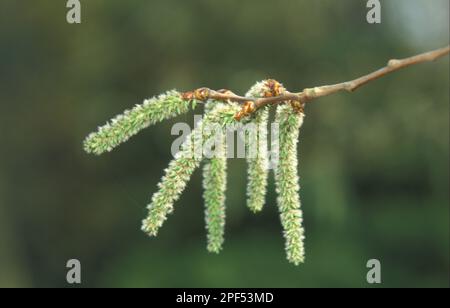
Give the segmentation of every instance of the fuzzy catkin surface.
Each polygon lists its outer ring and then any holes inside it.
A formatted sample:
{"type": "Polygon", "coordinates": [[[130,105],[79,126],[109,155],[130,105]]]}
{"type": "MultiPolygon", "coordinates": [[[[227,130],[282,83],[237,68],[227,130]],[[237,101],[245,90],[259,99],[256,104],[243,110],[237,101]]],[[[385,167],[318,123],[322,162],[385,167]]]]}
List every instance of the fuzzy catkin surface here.
{"type": "Polygon", "coordinates": [[[99,155],[105,152],[109,152],[120,144],[127,141],[131,137],[135,135],[140,131],[151,125],[187,112],[195,105],[195,101],[188,101],[183,99],[178,91],[172,90],[158,96],[146,100],[141,104],[137,105],[131,109],[125,111],[121,114],[117,116],[103,126],[99,127],[97,131],[89,135],[84,142],[84,148],[86,152],[99,155]]]}
{"type": "MultiPolygon", "coordinates": [[[[265,203],[265,199],[267,190],[268,176],[268,158],[267,135],[267,130],[269,113],[268,108],[265,107],[257,111],[254,120],[251,122],[256,131],[246,134],[246,159],[248,168],[247,171],[247,205],[250,210],[255,213],[261,211],[265,203]]],[[[246,96],[257,97],[263,97],[264,93],[269,90],[265,82],[263,81],[255,84],[246,94],[246,96]]]]}
{"type": "Polygon", "coordinates": [[[285,246],[288,260],[296,265],[304,262],[304,230],[302,225],[303,219],[303,215],[300,207],[298,167],[297,146],[299,134],[299,130],[303,122],[304,115],[296,113],[290,105],[285,104],[277,107],[276,117],[275,121],[279,126],[279,146],[278,163],[276,164],[275,175],[276,190],[278,194],[277,201],[282,226],[285,239],[285,246]]]}
{"type": "MultiPolygon", "coordinates": [[[[207,234],[207,250],[218,254],[222,248],[224,240],[225,226],[225,205],[226,195],[225,197],[227,179],[226,130],[222,127],[215,131],[214,142],[214,155],[210,158],[205,160],[203,168],[203,195],[205,210],[205,222],[207,234]]],[[[209,101],[205,107],[206,114],[213,109],[217,104],[222,104],[221,102],[209,101]]]]}
{"type": "Polygon", "coordinates": [[[205,130],[205,126],[217,124],[221,126],[225,126],[234,121],[234,115],[240,107],[234,104],[226,105],[220,104],[210,111],[191,133],[185,142],[181,147],[181,151],[177,153],[175,159],[171,161],[161,181],[158,185],[159,189],[153,196],[151,202],[148,206],[149,213],[147,218],[143,220],[142,230],[148,234],[153,236],[157,235],[159,229],[167,218],[167,215],[173,211],[173,204],[177,201],[184,190],[193,172],[200,164],[203,159],[203,153],[197,150],[202,151],[204,141],[208,139],[212,133],[210,130],[205,130]]]}

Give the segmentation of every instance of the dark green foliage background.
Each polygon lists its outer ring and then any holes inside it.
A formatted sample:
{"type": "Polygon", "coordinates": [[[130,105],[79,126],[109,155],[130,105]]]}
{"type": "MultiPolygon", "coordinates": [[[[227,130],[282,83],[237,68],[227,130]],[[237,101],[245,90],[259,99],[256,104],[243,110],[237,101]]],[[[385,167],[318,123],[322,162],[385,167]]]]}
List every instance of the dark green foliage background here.
{"type": "Polygon", "coordinates": [[[225,250],[219,255],[207,254],[202,205],[201,172],[197,172],[157,238],[148,238],[139,229],[146,212],[145,208],[170,158],[171,125],[178,121],[193,122],[192,113],[147,129],[115,151],[100,157],[89,156],[82,151],[82,141],[87,134],[113,116],[149,97],[173,88],[187,90],[199,87],[229,88],[243,94],[255,81],[270,77],[281,81],[292,90],[350,79],[382,66],[391,57],[407,56],[448,44],[448,1],[383,1],[382,25],[367,25],[365,1],[172,1],[82,1],[82,25],[68,25],[65,19],[65,1],[21,1],[5,0],[0,8],[0,286],[65,286],[66,260],[77,257],[82,263],[82,286],[167,287],[366,287],[366,261],[372,258],[381,260],[383,287],[449,286],[449,59],[413,67],[389,76],[351,94],[344,93],[320,99],[308,106],[299,146],[300,169],[306,233],[306,264],[296,267],[286,262],[272,179],[264,212],[254,216],[245,206],[245,161],[234,159],[230,163],[225,250]]]}

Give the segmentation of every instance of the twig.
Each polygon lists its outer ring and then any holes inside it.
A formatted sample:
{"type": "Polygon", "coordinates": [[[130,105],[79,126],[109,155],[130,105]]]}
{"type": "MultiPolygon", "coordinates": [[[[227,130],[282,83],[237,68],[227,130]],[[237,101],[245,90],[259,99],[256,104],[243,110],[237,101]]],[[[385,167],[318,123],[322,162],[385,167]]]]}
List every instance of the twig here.
{"type": "Polygon", "coordinates": [[[409,66],[425,62],[433,61],[450,53],[450,45],[446,47],[427,52],[403,59],[393,59],[389,60],[386,66],[369,74],[350,81],[345,82],[332,85],[327,85],[304,89],[302,92],[294,93],[285,90],[281,95],[259,98],[239,96],[228,90],[221,90],[217,91],[206,88],[202,88],[192,91],[183,93],[183,98],[188,99],[196,99],[202,101],[209,99],[232,102],[236,102],[243,103],[246,109],[242,111],[240,115],[235,117],[239,120],[243,116],[247,115],[266,105],[273,105],[290,101],[299,102],[302,106],[306,103],[311,101],[317,98],[333,94],[342,91],[352,92],[364,85],[372,81],[382,77],[390,73],[409,66]]]}

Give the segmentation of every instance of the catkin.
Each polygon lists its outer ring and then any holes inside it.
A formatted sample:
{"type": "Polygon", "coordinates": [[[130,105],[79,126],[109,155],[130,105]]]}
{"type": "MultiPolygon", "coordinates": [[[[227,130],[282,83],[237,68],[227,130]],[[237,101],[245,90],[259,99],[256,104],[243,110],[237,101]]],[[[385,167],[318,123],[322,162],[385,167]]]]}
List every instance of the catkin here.
{"type": "MultiPolygon", "coordinates": [[[[251,127],[254,131],[246,134],[245,138],[246,144],[247,178],[247,205],[250,210],[254,212],[258,212],[261,211],[264,205],[267,188],[268,176],[268,160],[267,137],[267,129],[269,112],[267,108],[262,108],[256,112],[255,118],[251,122],[251,127]]],[[[265,81],[256,83],[247,93],[246,96],[257,97],[263,97],[268,90],[265,81]]]]}
{"type": "Polygon", "coordinates": [[[142,104],[137,105],[133,108],[117,116],[103,126],[99,127],[97,132],[91,134],[84,140],[84,148],[86,152],[98,155],[110,151],[120,144],[126,141],[141,130],[151,125],[187,112],[189,111],[191,106],[195,107],[196,100],[184,100],[179,92],[172,90],[153,98],[145,100],[142,104]]]}
{"type": "Polygon", "coordinates": [[[285,239],[285,246],[288,261],[297,265],[304,262],[304,230],[302,226],[303,216],[300,206],[299,189],[299,185],[297,153],[297,145],[299,134],[299,129],[303,123],[304,113],[298,113],[288,104],[284,104],[277,107],[276,117],[275,121],[279,127],[279,145],[278,162],[276,163],[275,174],[276,191],[278,195],[277,200],[281,222],[285,239]]]}
{"type": "Polygon", "coordinates": [[[142,230],[150,235],[155,236],[167,217],[167,215],[173,211],[173,206],[183,191],[187,184],[191,175],[200,164],[204,156],[195,152],[198,145],[194,144],[200,141],[202,146],[204,141],[210,137],[209,133],[205,134],[204,127],[208,125],[220,124],[222,126],[232,122],[234,115],[240,107],[234,104],[226,105],[221,104],[210,111],[191,133],[181,147],[174,160],[171,161],[161,181],[158,185],[159,191],[154,194],[151,202],[148,206],[149,213],[147,218],[143,220],[142,230]]]}

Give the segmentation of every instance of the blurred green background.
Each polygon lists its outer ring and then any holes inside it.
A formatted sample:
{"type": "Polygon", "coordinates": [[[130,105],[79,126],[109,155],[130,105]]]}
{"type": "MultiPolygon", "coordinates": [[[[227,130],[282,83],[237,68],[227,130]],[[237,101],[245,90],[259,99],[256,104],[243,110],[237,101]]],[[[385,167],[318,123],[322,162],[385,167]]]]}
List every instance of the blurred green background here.
{"type": "Polygon", "coordinates": [[[445,46],[449,41],[449,0],[382,1],[382,24],[372,26],[366,22],[366,1],[290,1],[195,1],[99,1],[82,1],[82,24],[73,26],[66,22],[66,0],[25,1],[2,0],[0,10],[0,287],[66,287],[66,260],[76,258],[82,263],[82,287],[366,287],[366,261],[373,258],[381,260],[383,287],[449,287],[449,58],[409,68],[376,81],[352,94],[343,93],[320,99],[308,106],[299,146],[302,203],[306,230],[306,264],[296,267],[286,262],[272,179],[265,209],[261,214],[251,215],[245,204],[245,160],[230,160],[228,181],[226,241],[223,252],[217,256],[206,252],[200,171],[196,173],[157,238],[148,238],[139,227],[147,212],[145,208],[170,158],[171,127],[176,121],[193,122],[193,113],[150,127],[111,153],[96,158],[81,151],[84,137],[115,115],[147,98],[173,88],[188,90],[199,87],[228,88],[242,94],[256,81],[270,77],[280,80],[290,90],[348,80],[383,66],[390,57],[403,57],[445,46]]]}

